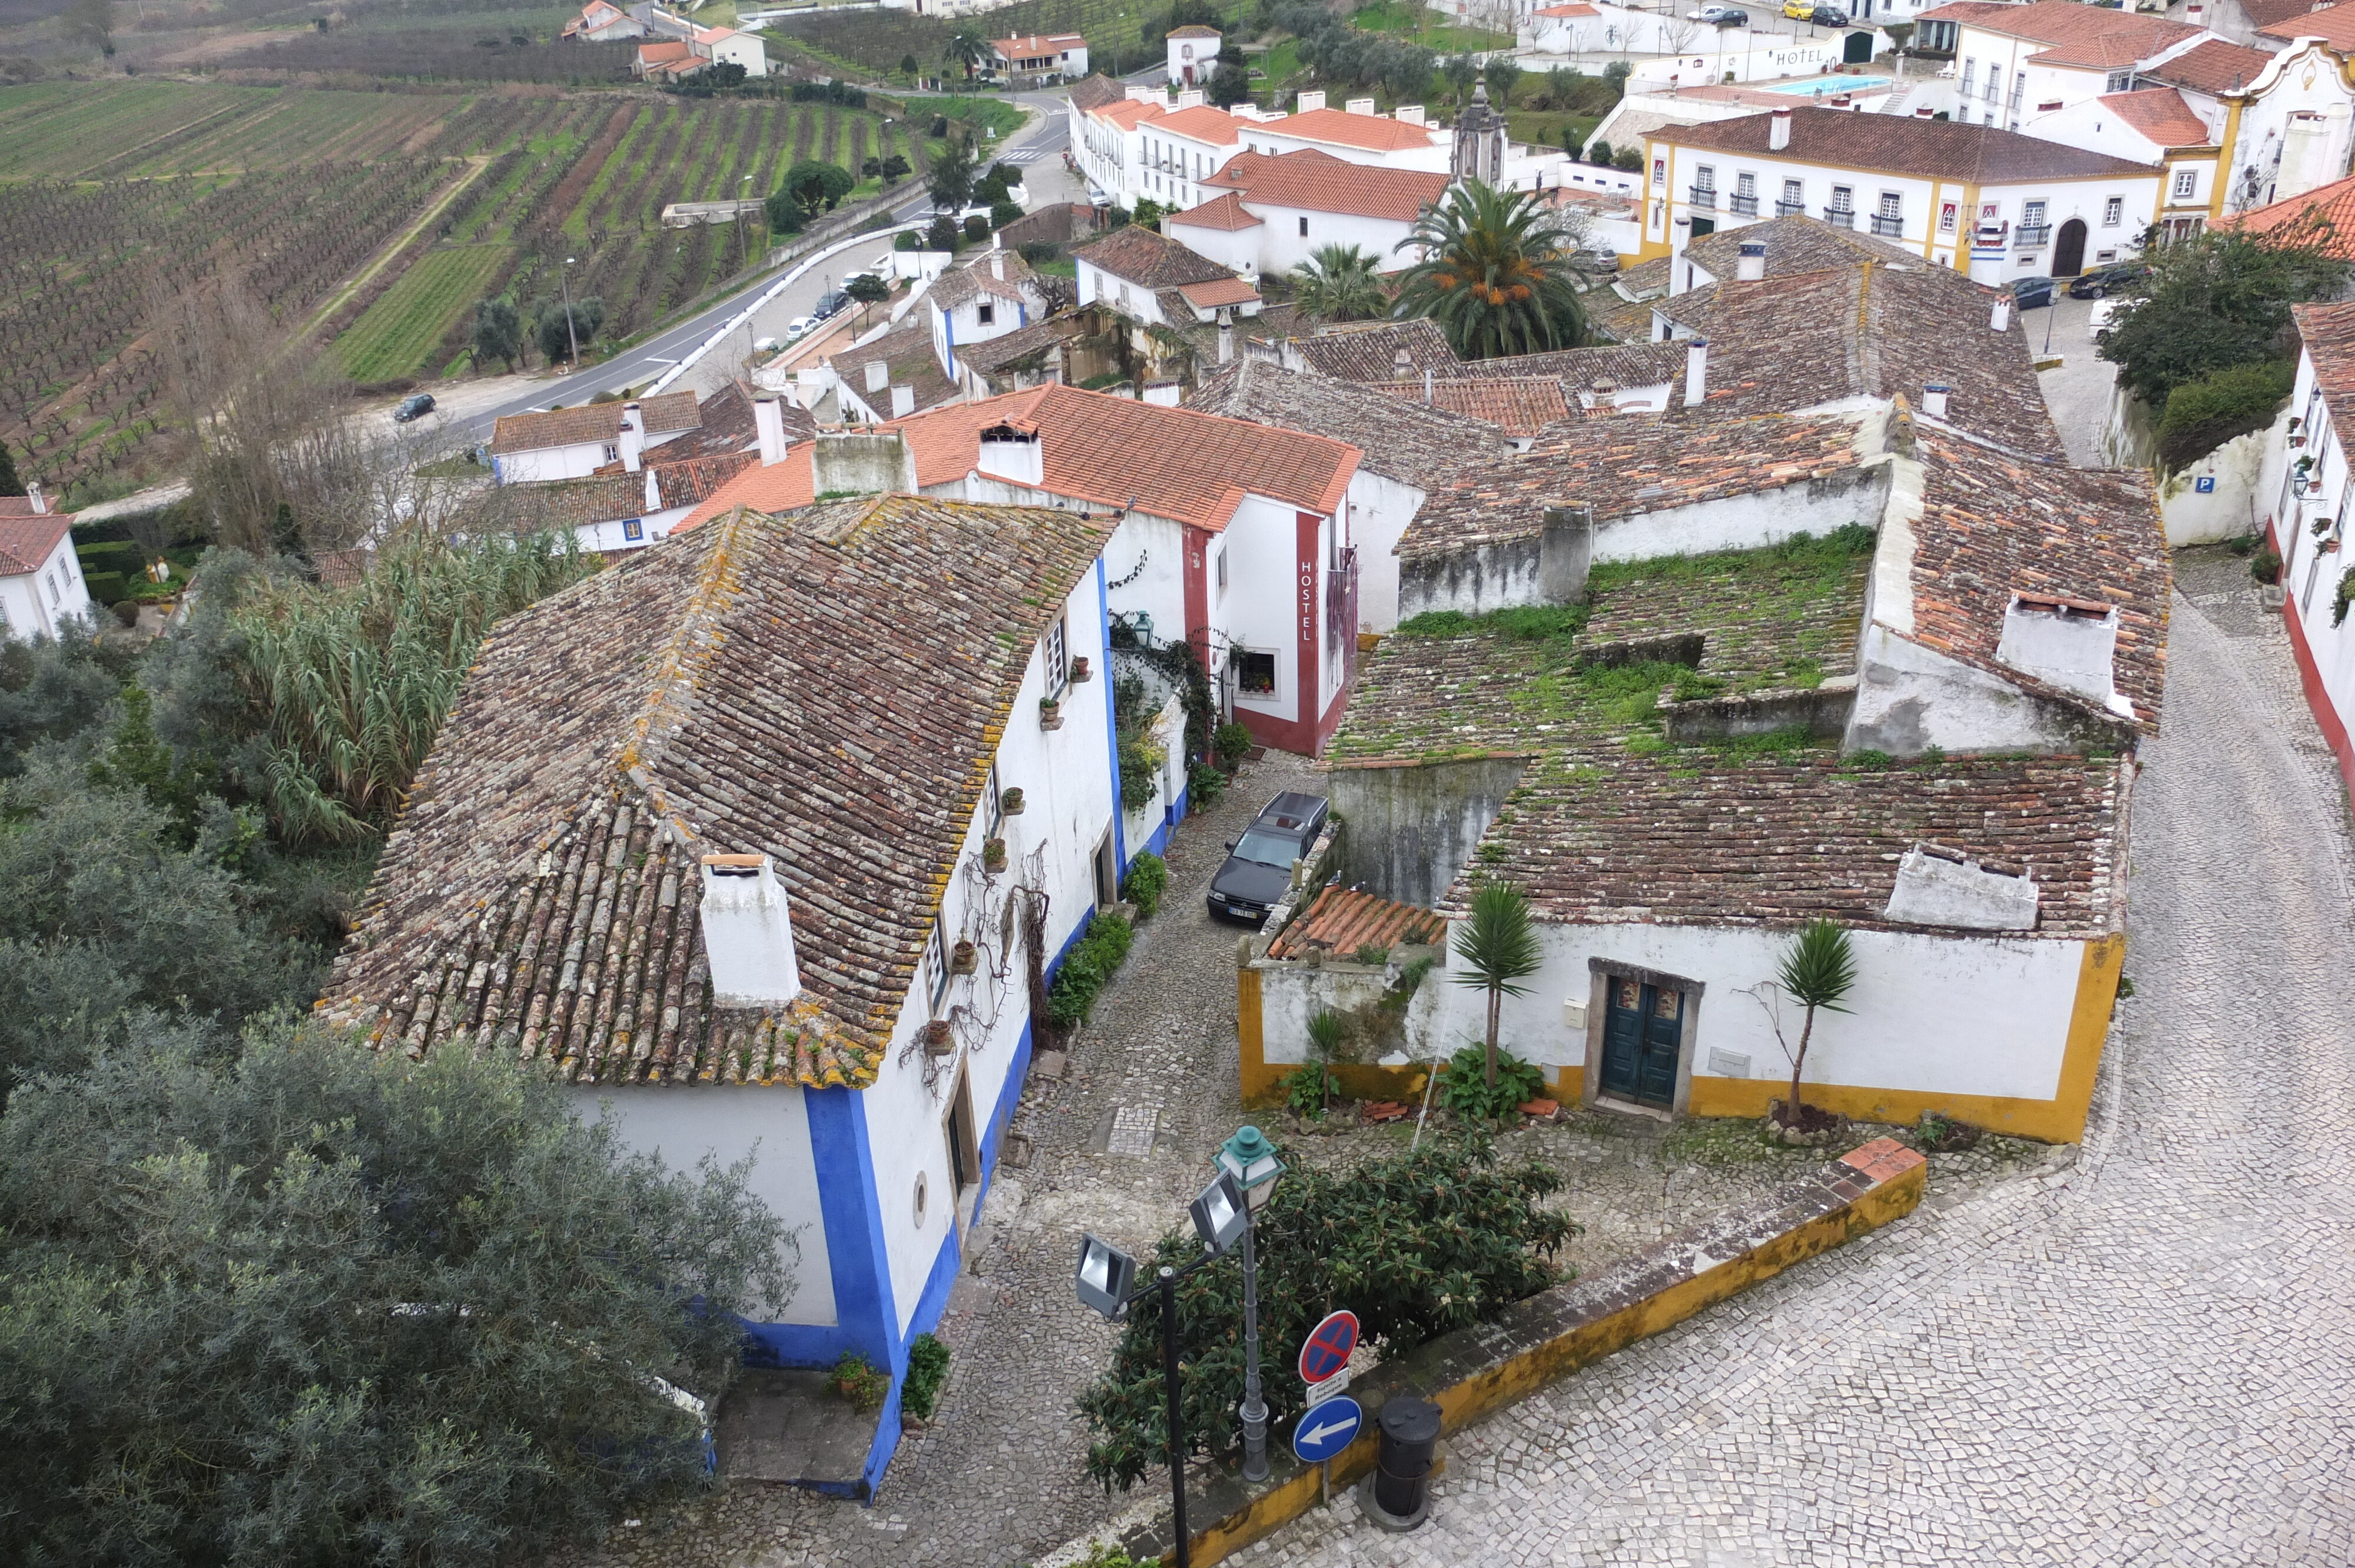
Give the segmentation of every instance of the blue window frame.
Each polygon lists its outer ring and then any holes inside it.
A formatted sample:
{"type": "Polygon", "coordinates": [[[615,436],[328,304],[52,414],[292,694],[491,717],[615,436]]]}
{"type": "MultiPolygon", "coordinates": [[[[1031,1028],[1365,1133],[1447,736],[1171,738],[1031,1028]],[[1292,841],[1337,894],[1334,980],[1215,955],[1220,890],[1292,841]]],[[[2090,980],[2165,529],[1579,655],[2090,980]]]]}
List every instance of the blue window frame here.
{"type": "Polygon", "coordinates": [[[634,542],[643,540],[644,536],[643,519],[631,519],[623,522],[623,528],[624,540],[634,542]]]}

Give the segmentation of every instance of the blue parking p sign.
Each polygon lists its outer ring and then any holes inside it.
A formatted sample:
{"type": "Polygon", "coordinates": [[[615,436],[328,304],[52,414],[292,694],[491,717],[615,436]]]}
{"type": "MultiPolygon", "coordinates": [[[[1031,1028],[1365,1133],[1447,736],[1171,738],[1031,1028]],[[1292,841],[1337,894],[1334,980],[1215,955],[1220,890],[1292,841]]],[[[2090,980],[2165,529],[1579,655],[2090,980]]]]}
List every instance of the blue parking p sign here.
{"type": "Polygon", "coordinates": [[[2215,480],[2213,476],[2201,476],[2195,479],[2195,493],[2212,493],[2215,488],[2215,480]]]}

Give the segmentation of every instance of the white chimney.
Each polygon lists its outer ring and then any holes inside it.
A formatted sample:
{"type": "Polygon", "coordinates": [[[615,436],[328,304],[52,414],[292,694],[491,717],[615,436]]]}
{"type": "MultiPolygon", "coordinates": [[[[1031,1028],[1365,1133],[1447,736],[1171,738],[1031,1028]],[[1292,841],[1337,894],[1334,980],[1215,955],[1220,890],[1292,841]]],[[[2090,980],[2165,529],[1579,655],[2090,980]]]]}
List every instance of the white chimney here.
{"type": "Polygon", "coordinates": [[[1297,112],[1304,113],[1324,110],[1327,105],[1327,93],[1320,90],[1312,91],[1302,91],[1297,94],[1295,107],[1297,112]]]}
{"type": "Polygon", "coordinates": [[[636,401],[624,403],[617,440],[620,459],[626,471],[634,472],[640,471],[644,441],[644,421],[641,407],[636,401]]]}
{"type": "Polygon", "coordinates": [[[1689,217],[1678,217],[1670,226],[1671,264],[1668,293],[1678,295],[1691,289],[1695,284],[1694,268],[1682,259],[1689,238],[1690,221],[1689,217]]]}
{"type": "Polygon", "coordinates": [[[1206,102],[1205,93],[1200,90],[1185,90],[1177,94],[1172,111],[1200,107],[1206,102]]]}
{"type": "Polygon", "coordinates": [[[869,394],[882,391],[890,384],[890,366],[886,360],[879,358],[868,362],[864,368],[864,388],[869,394]]]}
{"type": "Polygon", "coordinates": [[[1789,146],[1793,111],[1786,109],[1775,109],[1770,112],[1769,147],[1771,151],[1783,151],[1789,146]]]}
{"type": "Polygon", "coordinates": [[[1004,252],[994,248],[989,257],[993,277],[998,281],[1003,281],[1005,277],[1005,257],[1004,252]]]}
{"type": "Polygon", "coordinates": [[[645,471],[645,482],[643,506],[645,513],[652,514],[663,510],[657,471],[648,467],[645,471]]]}
{"type": "Polygon", "coordinates": [[[762,466],[773,466],[784,461],[787,449],[782,404],[774,397],[759,397],[754,399],[753,408],[762,466]]]}
{"type": "Polygon", "coordinates": [[[37,481],[31,481],[27,485],[27,497],[34,513],[37,514],[48,514],[48,507],[42,484],[37,481]]]}
{"type": "Polygon", "coordinates": [[[2009,294],[1998,297],[1993,305],[1990,317],[1990,330],[1999,334],[2005,333],[2009,330],[2012,302],[2009,294]]]}
{"type": "Polygon", "coordinates": [[[902,384],[890,387],[890,417],[895,419],[907,418],[914,413],[915,392],[911,386],[902,384]]]}
{"type": "Polygon", "coordinates": [[[1951,387],[1947,384],[1931,383],[1924,386],[1921,409],[1924,414],[1933,418],[1943,418],[1946,416],[1951,387]]]}
{"type": "Polygon", "coordinates": [[[1765,274],[1765,247],[1764,242],[1742,242],[1739,248],[1736,270],[1736,281],[1762,281],[1765,274]]]}
{"type": "Polygon", "coordinates": [[[1689,341],[1684,403],[1688,408],[1700,405],[1706,397],[1707,383],[1708,340],[1696,338],[1689,341]]]}
{"type": "Polygon", "coordinates": [[[1218,363],[1222,365],[1232,362],[1234,355],[1234,330],[1231,311],[1222,309],[1219,313],[1218,340],[1218,363]]]}
{"type": "Polygon", "coordinates": [[[1181,385],[1176,380],[1164,379],[1148,382],[1144,387],[1141,400],[1146,403],[1163,407],[1175,408],[1180,404],[1181,385]]]}
{"type": "Polygon", "coordinates": [[[1347,113],[1369,116],[1375,115],[1376,100],[1370,97],[1347,100],[1345,105],[1347,113]]]}
{"type": "Polygon", "coordinates": [[[976,468],[978,472],[1020,487],[1038,488],[1043,484],[1043,440],[1036,430],[1022,430],[1003,424],[986,429],[980,433],[976,468]]]}
{"type": "Polygon", "coordinates": [[[775,878],[772,861],[766,854],[709,854],[701,857],[703,885],[700,915],[705,948],[716,1005],[725,1008],[778,1007],[793,1001],[802,992],[785,892],[775,878]]]}
{"type": "Polygon", "coordinates": [[[1426,114],[1425,106],[1419,104],[1397,106],[1393,117],[1399,122],[1418,126],[1426,125],[1426,114]]]}

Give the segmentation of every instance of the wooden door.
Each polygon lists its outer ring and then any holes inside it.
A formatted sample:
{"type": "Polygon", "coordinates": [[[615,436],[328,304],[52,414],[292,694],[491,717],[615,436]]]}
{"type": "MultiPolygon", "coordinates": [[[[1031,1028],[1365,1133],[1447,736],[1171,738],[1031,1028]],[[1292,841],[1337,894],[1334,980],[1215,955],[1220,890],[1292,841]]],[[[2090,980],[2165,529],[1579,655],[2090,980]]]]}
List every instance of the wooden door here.
{"type": "Polygon", "coordinates": [[[1681,991],[1646,983],[1630,977],[1609,978],[1600,1091],[1643,1105],[1669,1108],[1673,1104],[1678,1074],[1684,1000],[1681,991]]]}

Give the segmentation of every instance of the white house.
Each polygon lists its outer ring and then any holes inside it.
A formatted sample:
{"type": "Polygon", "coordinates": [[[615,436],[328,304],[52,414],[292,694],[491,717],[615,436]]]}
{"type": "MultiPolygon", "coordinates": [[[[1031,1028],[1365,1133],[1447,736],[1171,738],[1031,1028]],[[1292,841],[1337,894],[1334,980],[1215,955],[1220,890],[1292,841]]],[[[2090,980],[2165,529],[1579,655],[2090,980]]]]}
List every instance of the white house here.
{"type": "Polygon", "coordinates": [[[608,0],[591,0],[576,16],[567,22],[560,34],[561,37],[597,42],[613,41],[645,37],[649,30],[647,25],[608,0]]]}
{"type": "Polygon", "coordinates": [[[1452,169],[1453,142],[1449,130],[1426,122],[1423,105],[1402,105],[1391,116],[1374,112],[1374,99],[1351,100],[1346,109],[1327,109],[1323,90],[1302,91],[1294,113],[1249,119],[1241,128],[1241,150],[1276,155],[1308,148],[1350,163],[1400,169],[1447,173],[1452,169]]]}
{"type": "MultiPolygon", "coordinates": [[[[372,895],[322,1006],[384,1051],[496,1050],[571,1085],[583,1116],[608,1106],[627,1145],[687,1171],[706,1156],[751,1163],[751,1190],[794,1227],[793,1294],[744,1325],[755,1364],[823,1369],[855,1352],[890,1376],[891,1394],[874,1415],[830,1406],[840,1461],[793,1479],[870,1497],[898,1444],[909,1341],[938,1322],[988,1189],[1037,1038],[1029,999],[1093,916],[1114,901],[1124,863],[1109,678],[1103,522],[1085,514],[867,493],[773,516],[739,506],[505,620],[486,641],[378,865],[372,895]]],[[[826,463],[854,485],[881,437],[845,436],[826,463]]]]}
{"type": "Polygon", "coordinates": [[[1072,253],[1076,267],[1080,304],[1102,304],[1148,326],[1178,326],[1217,320],[1224,311],[1228,320],[1258,315],[1262,303],[1259,294],[1231,269],[1197,253],[1177,240],[1130,224],[1072,253]]]}
{"type": "Polygon", "coordinates": [[[613,402],[502,417],[496,421],[490,449],[495,477],[501,484],[582,478],[616,462],[634,472],[644,454],[699,429],[703,423],[696,396],[690,391],[654,396],[636,402],[613,402]]]}
{"type": "Polygon", "coordinates": [[[1220,30],[1204,26],[1189,25],[1167,33],[1167,82],[1180,88],[1207,87],[1223,41],[1220,30]]]}
{"type": "Polygon", "coordinates": [[[1018,253],[995,248],[967,265],[943,273],[925,290],[922,299],[935,355],[944,376],[954,378],[958,375],[957,347],[1001,336],[1027,325],[1045,313],[1046,300],[1033,271],[1018,253]]]}
{"type": "Polygon", "coordinates": [[[708,27],[655,5],[632,8],[646,23],[646,35],[653,40],[638,47],[633,69],[646,79],[677,79],[691,77],[718,63],[742,66],[748,77],[765,77],[770,73],[763,43],[757,35],[730,27],[708,27]]]}
{"type": "Polygon", "coordinates": [[[1246,153],[1233,158],[1202,185],[1208,200],[1164,219],[1164,231],[1199,254],[1245,274],[1288,271],[1327,245],[1351,246],[1376,259],[1380,270],[1394,271],[1415,260],[1401,250],[1421,215],[1442,197],[1450,181],[1444,173],[1402,171],[1348,163],[1318,151],[1302,150],[1277,156],[1246,153]]]}
{"type": "MultiPolygon", "coordinates": [[[[2224,152],[2225,184],[2215,210],[2218,214],[2241,212],[2299,196],[2348,175],[2355,151],[2355,88],[2348,79],[2348,59],[2355,55],[2355,36],[2337,47],[2322,37],[2307,37],[2280,50],[2242,90],[2221,95],[2232,111],[2224,152]]],[[[2319,33],[2329,16],[2326,12],[2300,25],[2302,32],[2319,33]]]]}
{"type": "Polygon", "coordinates": [[[1216,108],[1197,104],[1143,119],[1138,124],[1140,162],[1131,183],[1135,195],[1173,209],[1193,206],[1204,197],[1205,185],[1241,148],[1241,127],[1252,122],[1216,108]]]}
{"type": "Polygon", "coordinates": [[[1019,84],[1035,84],[1046,81],[1073,79],[1090,75],[1089,53],[1084,37],[1079,34],[1029,35],[991,41],[991,68],[999,78],[1019,84]]]}
{"type": "Polygon", "coordinates": [[[2161,207],[2161,168],[1993,128],[1890,115],[1867,115],[1808,107],[1691,126],[1661,126],[1647,136],[1644,256],[1676,254],[1692,238],[1772,217],[1805,214],[1838,227],[1860,229],[1988,284],[2030,275],[2073,276],[2089,263],[2130,253],[2161,207]]]}
{"type": "Polygon", "coordinates": [[[89,619],[95,613],[71,539],[72,514],[52,511],[40,482],[28,483],[26,496],[0,496],[0,636],[26,639],[58,636],[61,624],[70,618],[89,619]]]}
{"type": "Polygon", "coordinates": [[[2126,9],[2111,9],[2059,0],[2013,4],[2004,0],[1953,0],[1920,13],[1916,40],[1923,47],[1953,54],[1955,70],[1916,89],[1907,106],[1947,111],[1956,121],[2033,133],[2037,119],[2091,99],[2131,90],[2138,76],[2198,46],[2210,36],[2201,27],[2126,9]]]}
{"type": "Polygon", "coordinates": [[[1114,205],[1134,204],[1141,180],[1143,123],[1164,113],[1164,105],[1131,96],[1114,79],[1092,77],[1070,89],[1071,141],[1078,167],[1104,203],[1114,205]]]}
{"type": "Polygon", "coordinates": [[[2355,786],[2355,742],[2350,742],[2350,726],[2355,724],[2355,629],[2347,625],[2355,572],[2342,551],[2355,477],[2347,443],[2355,431],[2355,302],[2297,305],[2293,311],[2303,344],[2284,438],[2273,439],[2262,471],[2254,505],[2264,513],[2266,543],[2280,556],[2284,620],[2314,718],[2351,786],[2355,786]]]}

